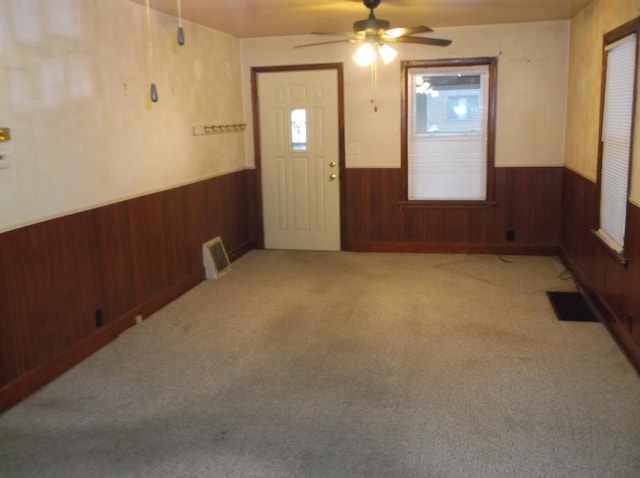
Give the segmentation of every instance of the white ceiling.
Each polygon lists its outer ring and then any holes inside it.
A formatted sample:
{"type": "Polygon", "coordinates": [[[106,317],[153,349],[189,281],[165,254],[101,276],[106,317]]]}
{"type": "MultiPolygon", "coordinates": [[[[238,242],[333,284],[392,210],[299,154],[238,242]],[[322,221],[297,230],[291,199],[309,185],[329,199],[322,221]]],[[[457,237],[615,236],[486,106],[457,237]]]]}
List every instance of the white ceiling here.
{"type": "MultiPolygon", "coordinates": [[[[177,16],[177,6],[180,1],[183,18],[241,38],[306,34],[313,32],[350,32],[354,21],[366,18],[369,13],[361,0],[150,0],[151,8],[177,16]]],[[[380,5],[375,11],[376,17],[389,20],[392,27],[424,25],[435,27],[558,20],[570,18],[592,1],[590,0],[382,0],[380,5]]],[[[130,0],[143,5],[146,0],[130,0]]]]}

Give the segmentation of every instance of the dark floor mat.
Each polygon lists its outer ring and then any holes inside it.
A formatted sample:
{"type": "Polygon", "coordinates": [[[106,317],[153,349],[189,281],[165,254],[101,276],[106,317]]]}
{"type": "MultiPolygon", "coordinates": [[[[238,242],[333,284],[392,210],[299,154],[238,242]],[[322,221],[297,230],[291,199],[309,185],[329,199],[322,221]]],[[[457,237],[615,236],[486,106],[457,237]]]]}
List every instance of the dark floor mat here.
{"type": "Polygon", "coordinates": [[[599,322],[587,304],[583,296],[578,292],[555,292],[547,291],[547,295],[558,319],[562,321],[599,322]]]}

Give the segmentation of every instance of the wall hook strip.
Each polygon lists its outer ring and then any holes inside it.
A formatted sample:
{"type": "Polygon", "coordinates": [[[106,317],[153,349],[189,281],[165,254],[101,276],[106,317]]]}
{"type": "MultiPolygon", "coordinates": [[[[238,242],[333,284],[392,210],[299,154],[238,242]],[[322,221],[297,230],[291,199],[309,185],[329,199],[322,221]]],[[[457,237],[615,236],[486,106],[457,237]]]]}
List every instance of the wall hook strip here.
{"type": "Polygon", "coordinates": [[[218,124],[198,126],[193,126],[193,135],[195,136],[217,134],[240,132],[245,131],[246,127],[246,123],[234,123],[232,124],[218,124]]]}

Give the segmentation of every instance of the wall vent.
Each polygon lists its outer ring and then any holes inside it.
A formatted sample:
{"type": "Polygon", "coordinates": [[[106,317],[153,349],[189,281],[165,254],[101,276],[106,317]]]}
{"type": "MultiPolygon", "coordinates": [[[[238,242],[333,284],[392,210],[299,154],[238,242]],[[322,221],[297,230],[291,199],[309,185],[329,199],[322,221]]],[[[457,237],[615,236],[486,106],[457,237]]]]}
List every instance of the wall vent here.
{"type": "Polygon", "coordinates": [[[220,278],[231,270],[230,262],[222,241],[220,237],[218,236],[204,243],[202,247],[203,251],[203,258],[206,275],[206,278],[211,279],[220,278]]]}

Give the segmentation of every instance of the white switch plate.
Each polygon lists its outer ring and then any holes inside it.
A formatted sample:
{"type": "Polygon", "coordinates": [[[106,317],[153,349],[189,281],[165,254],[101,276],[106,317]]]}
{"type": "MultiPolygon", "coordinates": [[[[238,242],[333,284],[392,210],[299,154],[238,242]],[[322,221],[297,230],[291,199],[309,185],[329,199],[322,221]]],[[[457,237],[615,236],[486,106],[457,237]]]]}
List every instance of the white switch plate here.
{"type": "Polygon", "coordinates": [[[352,142],[347,144],[347,148],[346,154],[352,156],[359,155],[361,154],[361,150],[360,143],[358,142],[352,142]]]}
{"type": "Polygon", "coordinates": [[[9,157],[9,153],[6,151],[0,151],[0,169],[5,169],[9,167],[10,165],[9,157]]]}

